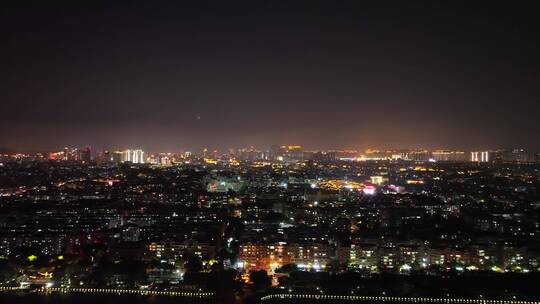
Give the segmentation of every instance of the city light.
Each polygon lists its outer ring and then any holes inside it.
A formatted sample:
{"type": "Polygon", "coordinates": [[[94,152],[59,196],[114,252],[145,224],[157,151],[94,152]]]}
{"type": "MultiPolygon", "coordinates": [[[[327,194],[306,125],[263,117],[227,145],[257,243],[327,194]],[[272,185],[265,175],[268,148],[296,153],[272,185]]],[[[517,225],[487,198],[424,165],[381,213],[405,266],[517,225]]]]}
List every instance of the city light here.
{"type": "Polygon", "coordinates": [[[509,304],[540,304],[540,159],[539,122],[540,20],[535,1],[478,2],[440,1],[248,1],[131,1],[127,4],[91,1],[11,1],[2,7],[0,139],[0,303],[218,303],[509,304]]]}

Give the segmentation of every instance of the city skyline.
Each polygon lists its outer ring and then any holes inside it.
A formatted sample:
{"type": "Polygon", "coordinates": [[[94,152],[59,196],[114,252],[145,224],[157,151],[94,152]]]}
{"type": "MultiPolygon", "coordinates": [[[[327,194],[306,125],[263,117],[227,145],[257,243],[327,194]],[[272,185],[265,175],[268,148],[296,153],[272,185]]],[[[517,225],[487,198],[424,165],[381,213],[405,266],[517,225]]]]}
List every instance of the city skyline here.
{"type": "Polygon", "coordinates": [[[457,1],[130,1],[11,1],[0,8],[0,170],[0,303],[129,304],[205,303],[238,304],[337,303],[388,304],[540,304],[540,212],[540,85],[540,20],[533,2],[457,1]]]}
{"type": "MultiPolygon", "coordinates": [[[[88,165],[118,164],[122,163],[143,164],[166,166],[176,166],[194,161],[212,165],[220,163],[237,166],[242,162],[259,162],[263,166],[275,162],[281,165],[308,162],[356,162],[377,161],[433,163],[437,162],[457,164],[461,163],[512,164],[534,164],[540,162],[540,153],[519,149],[479,150],[469,151],[442,149],[433,150],[423,149],[395,149],[387,150],[367,149],[363,151],[355,150],[310,150],[298,145],[274,145],[267,149],[243,148],[221,151],[206,148],[198,151],[178,151],[174,152],[160,151],[149,151],[138,148],[94,150],[90,145],[83,148],[71,147],[65,147],[61,150],[31,153],[0,153],[0,159],[8,163],[12,161],[34,161],[73,162],[88,165]]],[[[5,164],[0,162],[1,167],[5,164]]]]}
{"type": "Polygon", "coordinates": [[[355,157],[353,150],[334,153],[312,153],[293,145],[273,148],[268,152],[242,150],[223,155],[214,152],[152,155],[140,150],[113,151],[93,158],[91,147],[71,148],[38,157],[25,155],[0,155],[0,301],[13,302],[13,296],[34,303],[44,303],[59,297],[66,303],[103,299],[104,303],[169,303],[197,299],[196,303],[298,303],[322,303],[363,302],[536,304],[540,295],[536,283],[540,273],[539,237],[540,158],[520,150],[505,151],[384,153],[366,150],[366,157],[355,157]]]}
{"type": "Polygon", "coordinates": [[[473,152],[502,151],[515,151],[520,150],[535,154],[540,153],[540,151],[525,149],[522,147],[506,147],[488,148],[484,147],[467,149],[458,149],[447,147],[438,147],[434,148],[422,147],[389,147],[385,148],[373,147],[360,148],[344,147],[318,148],[300,145],[287,145],[277,144],[265,146],[240,146],[224,148],[217,148],[211,145],[204,145],[200,147],[192,147],[178,146],[178,148],[161,150],[160,149],[138,145],[121,146],[117,145],[107,146],[96,146],[87,144],[79,146],[75,145],[56,146],[46,149],[29,150],[0,147],[0,154],[5,154],[7,155],[20,153],[29,154],[55,152],[63,151],[66,149],[73,149],[81,151],[89,149],[94,153],[101,153],[105,151],[115,152],[122,152],[128,150],[142,150],[146,153],[182,153],[186,152],[193,153],[201,153],[205,151],[210,153],[217,152],[221,154],[233,151],[271,151],[273,147],[296,147],[302,151],[311,152],[337,152],[341,151],[354,152],[359,154],[381,152],[404,151],[453,152],[462,152],[466,153],[473,152]]]}

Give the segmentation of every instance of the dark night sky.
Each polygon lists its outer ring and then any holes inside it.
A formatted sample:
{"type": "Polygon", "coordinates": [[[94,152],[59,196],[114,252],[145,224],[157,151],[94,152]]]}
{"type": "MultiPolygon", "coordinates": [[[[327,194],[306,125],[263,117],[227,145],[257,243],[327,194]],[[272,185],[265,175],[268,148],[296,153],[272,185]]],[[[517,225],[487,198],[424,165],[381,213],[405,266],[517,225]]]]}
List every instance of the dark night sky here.
{"type": "Polygon", "coordinates": [[[125,1],[73,1],[69,4],[51,1],[11,1],[19,7],[0,7],[0,110],[0,147],[33,150],[90,144],[96,147],[140,147],[150,150],[177,150],[203,147],[222,148],[253,145],[263,148],[275,144],[301,144],[311,148],[417,147],[475,149],[479,148],[520,147],[539,150],[540,116],[540,53],[538,12],[524,1],[506,2],[506,6],[494,6],[494,1],[470,3],[454,1],[396,2],[378,1],[378,6],[367,6],[361,1],[254,1],[246,2],[224,1],[125,1]]]}

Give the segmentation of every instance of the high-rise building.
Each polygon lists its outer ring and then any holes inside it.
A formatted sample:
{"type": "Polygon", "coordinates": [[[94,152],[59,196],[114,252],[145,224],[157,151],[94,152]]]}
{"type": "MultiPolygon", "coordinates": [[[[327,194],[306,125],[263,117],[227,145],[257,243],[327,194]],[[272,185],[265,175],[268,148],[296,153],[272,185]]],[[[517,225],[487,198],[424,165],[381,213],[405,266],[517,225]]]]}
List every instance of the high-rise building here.
{"type": "Polygon", "coordinates": [[[431,158],[431,154],[429,151],[425,150],[413,150],[415,151],[411,151],[408,155],[408,159],[410,160],[417,161],[427,161],[431,158]]]}
{"type": "Polygon", "coordinates": [[[471,161],[474,162],[489,162],[490,160],[490,155],[489,151],[473,151],[475,152],[471,152],[471,161]]]}
{"type": "Polygon", "coordinates": [[[77,150],[77,160],[82,161],[80,162],[88,163],[90,162],[92,158],[91,152],[91,148],[92,147],[88,146],[84,149],[81,149],[77,150]]]}
{"type": "Polygon", "coordinates": [[[145,163],[143,150],[139,149],[132,150],[130,149],[129,149],[122,151],[121,162],[128,162],[140,164],[145,163]]]}
{"type": "Polygon", "coordinates": [[[370,179],[371,183],[375,184],[376,185],[380,185],[384,183],[385,179],[383,176],[371,176],[370,179]]]}
{"type": "Polygon", "coordinates": [[[278,157],[282,155],[282,151],[280,147],[281,146],[276,145],[272,145],[270,149],[270,154],[272,159],[274,160],[278,157]]]}
{"type": "Polygon", "coordinates": [[[495,155],[498,161],[499,160],[504,162],[519,163],[532,163],[536,161],[536,157],[535,157],[534,153],[532,153],[523,149],[514,149],[510,150],[507,150],[497,151],[496,155],[495,155]]]}
{"type": "Polygon", "coordinates": [[[68,161],[79,161],[80,159],[80,150],[77,148],[71,148],[65,147],[64,150],[64,155],[63,160],[68,161]]]}
{"type": "Polygon", "coordinates": [[[110,157],[110,161],[114,163],[121,163],[122,161],[123,156],[123,152],[121,151],[113,151],[110,157]]]}
{"type": "Polygon", "coordinates": [[[170,155],[165,154],[161,154],[159,155],[158,156],[158,163],[163,166],[166,166],[171,165],[171,160],[170,155]]]}
{"type": "Polygon", "coordinates": [[[282,155],[284,159],[289,161],[294,160],[292,161],[303,160],[304,158],[304,152],[302,146],[296,145],[285,145],[280,147],[280,150],[281,148],[283,154],[282,155]]]}
{"type": "Polygon", "coordinates": [[[432,156],[434,160],[438,161],[455,162],[463,162],[467,160],[467,154],[464,152],[460,151],[438,150],[437,150],[432,152],[432,156]]]}

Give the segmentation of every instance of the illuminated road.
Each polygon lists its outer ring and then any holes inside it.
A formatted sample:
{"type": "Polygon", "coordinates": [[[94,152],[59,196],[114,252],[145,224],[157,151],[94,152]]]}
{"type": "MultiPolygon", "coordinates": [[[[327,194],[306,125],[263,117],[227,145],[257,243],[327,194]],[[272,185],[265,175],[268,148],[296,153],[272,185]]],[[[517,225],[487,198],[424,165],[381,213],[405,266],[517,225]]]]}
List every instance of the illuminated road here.
{"type": "MultiPolygon", "coordinates": [[[[34,291],[45,293],[59,292],[60,293],[82,293],[105,294],[123,294],[146,295],[169,296],[191,298],[200,298],[200,299],[213,297],[215,295],[213,293],[205,292],[191,292],[169,291],[142,290],[130,289],[118,289],[96,288],[57,288],[53,287],[49,288],[43,287],[35,290],[34,291]]],[[[0,287],[0,291],[25,291],[23,290],[31,291],[31,289],[25,289],[18,287],[0,287]]]]}
{"type": "MultiPolygon", "coordinates": [[[[420,297],[405,297],[383,296],[366,296],[344,295],[329,295],[307,294],[271,294],[261,298],[262,302],[270,301],[289,300],[311,300],[335,301],[366,302],[382,302],[405,303],[430,303],[453,304],[540,304],[540,301],[504,300],[476,299],[442,298],[420,297]]],[[[214,297],[214,293],[206,292],[190,292],[168,291],[139,290],[131,289],[84,288],[54,288],[56,287],[44,288],[35,289],[34,291],[45,293],[57,292],[60,293],[81,293],[104,294],[124,294],[147,295],[165,296],[206,299],[214,297]]],[[[24,290],[31,291],[28,289],[24,289],[17,287],[0,287],[0,292],[19,291],[24,290]]]]}
{"type": "Polygon", "coordinates": [[[366,302],[384,302],[407,303],[437,303],[460,304],[536,304],[540,304],[539,301],[502,300],[476,299],[437,298],[419,297],[404,297],[382,296],[360,296],[338,295],[327,295],[305,294],[273,294],[262,297],[260,301],[285,300],[334,300],[343,301],[366,302]]]}
{"type": "Polygon", "coordinates": [[[118,289],[96,288],[57,288],[54,287],[50,288],[42,288],[38,290],[41,292],[49,292],[72,293],[85,293],[108,294],[129,294],[148,295],[171,296],[179,297],[196,298],[209,298],[213,297],[214,293],[204,292],[191,292],[169,291],[140,290],[130,289],[118,289]]]}

